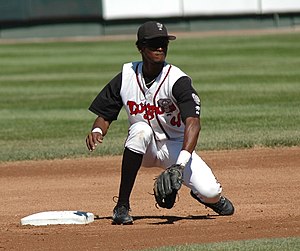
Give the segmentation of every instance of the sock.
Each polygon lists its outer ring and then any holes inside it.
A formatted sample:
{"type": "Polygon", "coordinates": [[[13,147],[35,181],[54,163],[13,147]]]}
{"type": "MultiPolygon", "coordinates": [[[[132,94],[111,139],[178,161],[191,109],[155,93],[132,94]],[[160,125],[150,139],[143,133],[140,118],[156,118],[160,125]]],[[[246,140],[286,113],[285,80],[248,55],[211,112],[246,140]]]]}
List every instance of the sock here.
{"type": "Polygon", "coordinates": [[[143,156],[142,154],[136,153],[132,151],[127,148],[125,148],[123,155],[121,173],[121,179],[119,191],[119,196],[118,200],[117,205],[126,205],[129,209],[130,207],[129,200],[130,196],[137,174],[142,162],[143,156]]]}

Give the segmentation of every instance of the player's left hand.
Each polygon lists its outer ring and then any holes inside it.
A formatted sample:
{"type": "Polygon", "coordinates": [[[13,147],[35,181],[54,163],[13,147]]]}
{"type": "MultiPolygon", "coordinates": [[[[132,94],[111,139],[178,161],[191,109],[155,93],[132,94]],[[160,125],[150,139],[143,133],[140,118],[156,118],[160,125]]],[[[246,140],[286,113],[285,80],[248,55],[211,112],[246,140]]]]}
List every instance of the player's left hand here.
{"type": "Polygon", "coordinates": [[[155,199],[157,203],[160,207],[170,209],[174,206],[178,190],[180,189],[183,182],[183,167],[178,164],[174,164],[168,168],[160,174],[154,183],[154,189],[153,187],[155,199]]]}

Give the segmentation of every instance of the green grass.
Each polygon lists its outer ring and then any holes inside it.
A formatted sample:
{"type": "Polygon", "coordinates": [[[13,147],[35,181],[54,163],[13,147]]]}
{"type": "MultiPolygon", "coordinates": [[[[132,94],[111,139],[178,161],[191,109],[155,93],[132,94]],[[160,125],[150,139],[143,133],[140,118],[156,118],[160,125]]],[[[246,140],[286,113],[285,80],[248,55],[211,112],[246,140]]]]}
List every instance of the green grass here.
{"type": "MultiPolygon", "coordinates": [[[[179,39],[170,43],[168,61],[178,66],[193,78],[194,86],[199,93],[202,103],[202,128],[197,150],[242,148],[257,146],[300,146],[300,56],[300,33],[268,35],[179,39]]],[[[0,44],[0,161],[64,158],[90,156],[85,146],[85,137],[96,117],[86,109],[103,86],[120,71],[122,64],[134,60],[139,60],[140,56],[134,45],[134,41],[103,41],[101,42],[72,42],[0,44]]],[[[124,111],[122,111],[117,122],[113,123],[101,147],[92,156],[121,154],[128,124],[124,111]]]]}
{"type": "Polygon", "coordinates": [[[145,249],[148,251],[296,251],[300,250],[300,238],[288,238],[268,239],[264,239],[241,241],[237,241],[225,242],[206,244],[198,244],[190,245],[190,244],[178,246],[163,247],[155,249],[145,249]]]}

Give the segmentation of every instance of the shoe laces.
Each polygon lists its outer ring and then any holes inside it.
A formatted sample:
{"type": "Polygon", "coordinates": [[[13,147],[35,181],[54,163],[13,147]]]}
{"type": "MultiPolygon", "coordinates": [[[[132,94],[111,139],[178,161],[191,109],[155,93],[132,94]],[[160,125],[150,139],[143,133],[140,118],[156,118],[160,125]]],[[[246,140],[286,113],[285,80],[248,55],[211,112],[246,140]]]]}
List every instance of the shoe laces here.
{"type": "Polygon", "coordinates": [[[211,204],[215,207],[222,209],[225,203],[225,198],[222,196],[219,201],[213,204],[211,204]]]}
{"type": "Polygon", "coordinates": [[[130,210],[129,206],[125,205],[118,205],[114,208],[116,209],[114,210],[116,213],[124,215],[124,214],[128,214],[128,213],[130,210]]]}

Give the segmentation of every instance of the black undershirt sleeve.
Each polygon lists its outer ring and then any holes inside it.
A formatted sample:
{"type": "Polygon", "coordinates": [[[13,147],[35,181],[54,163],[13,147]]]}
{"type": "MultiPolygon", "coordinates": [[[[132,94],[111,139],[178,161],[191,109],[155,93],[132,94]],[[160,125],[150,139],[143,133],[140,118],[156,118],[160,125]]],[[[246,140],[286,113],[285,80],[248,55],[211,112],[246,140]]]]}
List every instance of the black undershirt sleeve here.
{"type": "Polygon", "coordinates": [[[174,85],[172,91],[173,97],[177,100],[177,104],[180,110],[182,121],[186,122],[185,121],[187,117],[200,117],[200,107],[201,109],[200,99],[195,89],[193,88],[191,79],[187,76],[183,77],[179,78],[174,85]]]}
{"type": "Polygon", "coordinates": [[[118,115],[123,105],[122,99],[120,95],[121,86],[122,80],[122,74],[121,72],[118,74],[103,88],[90,105],[89,110],[99,116],[103,117],[105,120],[110,121],[117,120],[118,115]]]}

